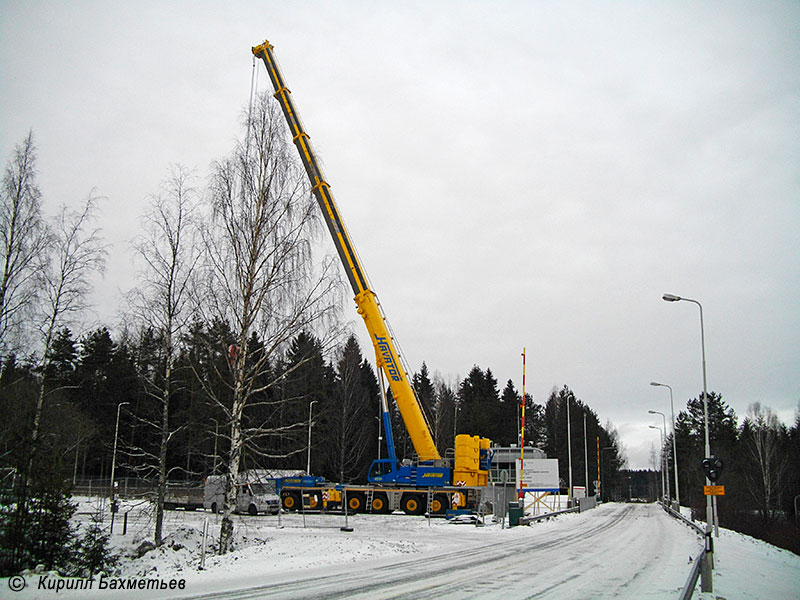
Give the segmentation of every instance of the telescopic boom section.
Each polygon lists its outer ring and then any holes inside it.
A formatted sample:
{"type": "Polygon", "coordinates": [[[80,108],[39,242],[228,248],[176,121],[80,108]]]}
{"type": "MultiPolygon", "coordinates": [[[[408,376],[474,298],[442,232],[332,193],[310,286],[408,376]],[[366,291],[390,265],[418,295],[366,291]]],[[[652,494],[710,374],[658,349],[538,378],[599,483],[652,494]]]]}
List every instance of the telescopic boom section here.
{"type": "Polygon", "coordinates": [[[353,290],[358,313],[362,316],[374,347],[377,367],[382,370],[388,381],[393,395],[417,454],[421,462],[441,459],[434,443],[422,409],[402,365],[375,293],[371,290],[328,185],[319,166],[308,136],[303,126],[273,54],[273,46],[266,41],[252,48],[253,54],[263,60],[275,90],[275,96],[280,103],[292,136],[312,186],[312,190],[322,211],[326,223],[353,290]]]}

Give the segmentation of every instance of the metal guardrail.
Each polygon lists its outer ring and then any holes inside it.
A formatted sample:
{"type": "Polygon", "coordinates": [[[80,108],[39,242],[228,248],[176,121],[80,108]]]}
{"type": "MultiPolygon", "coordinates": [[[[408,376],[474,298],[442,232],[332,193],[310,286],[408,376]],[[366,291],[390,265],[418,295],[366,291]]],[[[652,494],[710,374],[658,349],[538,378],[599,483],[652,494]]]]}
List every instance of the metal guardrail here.
{"type": "Polygon", "coordinates": [[[537,522],[541,520],[567,513],[580,512],[579,506],[571,508],[542,514],[542,515],[531,516],[521,517],[519,521],[521,525],[527,525],[533,522],[537,522]]]}
{"type": "Polygon", "coordinates": [[[694,530],[701,535],[705,535],[705,529],[686,517],[681,513],[675,510],[669,506],[661,504],[665,511],[669,514],[682,522],[694,530]]]}
{"type": "MultiPolygon", "coordinates": [[[[703,568],[707,563],[707,550],[705,540],[703,547],[694,559],[692,567],[679,596],[680,600],[691,600],[699,578],[704,577],[703,568]]],[[[707,534],[707,530],[699,525],[671,507],[662,503],[664,510],[673,517],[695,530],[699,534],[705,537],[707,534]]]]}
{"type": "Polygon", "coordinates": [[[682,600],[690,600],[692,597],[697,584],[698,579],[700,576],[703,563],[706,559],[705,555],[706,551],[704,547],[696,557],[695,557],[693,565],[688,577],[679,597],[682,600]]]}

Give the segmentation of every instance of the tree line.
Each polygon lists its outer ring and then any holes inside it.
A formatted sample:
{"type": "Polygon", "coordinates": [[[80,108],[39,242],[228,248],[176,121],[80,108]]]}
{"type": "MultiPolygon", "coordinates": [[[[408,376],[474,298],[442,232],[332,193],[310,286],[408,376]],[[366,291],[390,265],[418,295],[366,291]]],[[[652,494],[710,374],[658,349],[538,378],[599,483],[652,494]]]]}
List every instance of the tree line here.
{"type": "MultiPolygon", "coordinates": [[[[759,403],[752,403],[741,421],[719,393],[710,392],[707,399],[710,446],[713,455],[722,459],[724,466],[718,484],[725,485],[725,495],[718,498],[719,525],[747,533],[800,553],[795,501],[800,492],[800,406],[790,427],[782,423],[772,409],[759,403]]],[[[675,430],[678,482],[681,504],[692,507],[699,519],[705,520],[705,472],[701,464],[705,455],[703,393],[687,401],[686,408],[677,414],[675,430]]],[[[667,475],[674,495],[675,467],[671,432],[665,441],[663,452],[668,459],[667,475]]]]}
{"type": "MultiPolygon", "coordinates": [[[[48,440],[48,468],[73,482],[109,478],[115,439],[118,443],[115,477],[157,481],[160,467],[161,431],[161,403],[150,391],[163,369],[162,345],[153,327],[123,331],[116,340],[108,327],[100,327],[76,340],[68,327],[56,332],[44,375],[34,363],[18,361],[14,354],[6,358],[0,379],[0,395],[4,407],[3,454],[7,465],[20,465],[29,457],[32,423],[30,401],[46,383],[47,409],[40,436],[48,440]]],[[[336,482],[365,483],[368,466],[386,450],[380,429],[380,389],[376,373],[352,334],[329,362],[319,339],[303,331],[291,341],[284,356],[262,375],[265,381],[279,381],[253,397],[243,414],[244,446],[241,453],[242,468],[306,470],[310,458],[311,472],[336,482]]],[[[200,481],[208,475],[224,472],[231,442],[223,397],[233,395],[231,340],[234,335],[228,324],[218,323],[194,323],[180,341],[172,372],[172,392],[168,415],[170,430],[165,467],[169,481],[200,481]],[[214,391],[207,390],[209,380],[223,373],[214,391]]],[[[474,366],[467,377],[453,385],[423,365],[411,378],[441,454],[446,456],[458,434],[481,435],[502,446],[518,445],[521,396],[510,379],[500,394],[492,370],[474,366]]],[[[625,462],[615,429],[600,424],[597,415],[566,386],[553,392],[543,406],[526,394],[526,443],[560,459],[562,481],[567,482],[566,402],[570,402],[573,437],[573,468],[576,484],[584,482],[583,415],[587,417],[586,437],[591,441],[588,455],[592,483],[596,478],[597,436],[603,449],[604,469],[611,475],[625,462]]],[[[398,458],[414,459],[414,451],[395,406],[391,418],[398,458]]],[[[257,336],[250,338],[251,360],[257,361],[262,344],[257,336]]]]}

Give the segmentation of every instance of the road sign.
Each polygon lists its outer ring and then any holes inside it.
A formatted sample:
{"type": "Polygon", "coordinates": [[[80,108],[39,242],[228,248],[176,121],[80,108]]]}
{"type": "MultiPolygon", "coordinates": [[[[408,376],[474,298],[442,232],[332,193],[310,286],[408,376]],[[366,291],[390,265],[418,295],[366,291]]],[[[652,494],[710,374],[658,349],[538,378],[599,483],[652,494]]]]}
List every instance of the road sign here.
{"type": "Polygon", "coordinates": [[[559,474],[558,459],[530,459],[526,458],[523,471],[520,459],[516,459],[516,483],[518,491],[523,488],[531,492],[538,491],[545,492],[543,491],[559,492],[559,474]],[[520,481],[521,473],[524,478],[520,481]]]}
{"type": "Polygon", "coordinates": [[[724,485],[708,485],[704,487],[704,494],[707,496],[725,496],[725,489],[724,485]]]}

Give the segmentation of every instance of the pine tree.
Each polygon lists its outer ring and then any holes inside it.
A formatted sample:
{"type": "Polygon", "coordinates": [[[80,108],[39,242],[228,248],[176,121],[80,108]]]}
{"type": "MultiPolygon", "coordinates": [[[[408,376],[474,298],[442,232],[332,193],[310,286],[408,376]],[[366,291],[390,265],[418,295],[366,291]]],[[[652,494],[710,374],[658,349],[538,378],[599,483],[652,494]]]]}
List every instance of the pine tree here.
{"type": "Polygon", "coordinates": [[[491,438],[496,429],[499,404],[497,382],[489,368],[485,372],[477,365],[472,368],[469,374],[461,383],[458,394],[459,412],[456,426],[458,433],[464,433],[470,435],[478,435],[491,438]]]}
{"type": "Polygon", "coordinates": [[[435,405],[435,416],[433,425],[435,442],[441,456],[446,456],[448,448],[454,448],[455,422],[455,412],[457,409],[456,394],[452,387],[439,377],[434,377],[434,384],[436,396],[435,405]]]}
{"type": "Polygon", "coordinates": [[[95,511],[92,515],[90,524],[76,543],[76,550],[73,560],[72,575],[83,577],[92,577],[96,574],[107,570],[117,564],[119,557],[111,552],[108,546],[111,534],[101,525],[103,520],[101,511],[95,511]]]}
{"type": "Polygon", "coordinates": [[[362,357],[360,348],[355,336],[351,335],[344,347],[337,365],[337,377],[334,392],[326,410],[330,440],[333,442],[329,449],[331,471],[336,472],[336,479],[345,483],[364,479],[369,461],[374,455],[370,450],[375,446],[369,442],[377,437],[369,434],[377,433],[375,423],[377,400],[374,387],[370,386],[364,371],[367,364],[362,357]]]}
{"type": "Polygon", "coordinates": [[[429,424],[433,420],[435,400],[435,391],[434,386],[430,378],[428,368],[425,362],[423,362],[419,372],[414,374],[412,378],[412,385],[423,410],[424,415],[429,424]]]}

